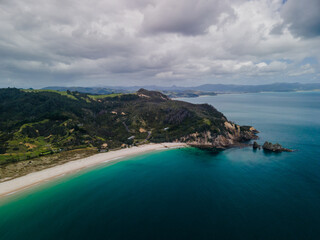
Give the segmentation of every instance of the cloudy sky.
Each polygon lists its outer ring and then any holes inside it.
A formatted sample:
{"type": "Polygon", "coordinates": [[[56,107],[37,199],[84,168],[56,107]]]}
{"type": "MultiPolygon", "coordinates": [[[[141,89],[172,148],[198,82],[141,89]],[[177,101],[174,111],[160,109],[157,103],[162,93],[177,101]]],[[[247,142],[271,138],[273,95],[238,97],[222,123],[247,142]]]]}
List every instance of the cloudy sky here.
{"type": "Polygon", "coordinates": [[[158,0],[0,0],[0,87],[28,87],[63,86],[154,85],[169,86],[173,85],[188,86],[210,83],[260,84],[276,82],[320,82],[320,0],[158,0]]]}

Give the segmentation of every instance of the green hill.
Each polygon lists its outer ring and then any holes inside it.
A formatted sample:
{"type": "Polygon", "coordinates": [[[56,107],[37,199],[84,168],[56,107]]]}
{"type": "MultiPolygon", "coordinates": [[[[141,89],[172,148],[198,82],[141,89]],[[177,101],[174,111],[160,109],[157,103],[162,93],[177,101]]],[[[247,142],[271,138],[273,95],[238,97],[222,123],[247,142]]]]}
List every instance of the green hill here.
{"type": "Polygon", "coordinates": [[[182,141],[195,145],[207,145],[224,148],[245,140],[253,139],[255,131],[247,127],[241,127],[227,121],[226,117],[213,107],[207,104],[198,105],[185,102],[172,100],[162,93],[140,89],[137,93],[129,94],[93,95],[76,92],[61,92],[49,90],[23,90],[7,88],[9,89],[0,89],[0,165],[36,158],[45,155],[83,148],[95,148],[100,151],[106,151],[113,149],[152,142],[159,142],[182,141]]]}

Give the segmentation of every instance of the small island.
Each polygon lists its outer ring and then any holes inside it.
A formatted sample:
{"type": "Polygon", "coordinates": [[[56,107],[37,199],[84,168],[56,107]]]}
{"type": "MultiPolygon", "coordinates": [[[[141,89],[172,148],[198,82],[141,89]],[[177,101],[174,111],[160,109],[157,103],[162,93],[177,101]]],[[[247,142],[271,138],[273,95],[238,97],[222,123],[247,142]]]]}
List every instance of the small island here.
{"type": "MultiPolygon", "coordinates": [[[[264,151],[271,152],[279,153],[282,152],[293,152],[293,150],[286,148],[282,147],[279,143],[273,144],[270,142],[266,141],[262,146],[262,148],[264,151]]],[[[261,149],[261,146],[255,141],[253,144],[253,149],[261,149]]]]}
{"type": "Polygon", "coordinates": [[[263,145],[263,147],[262,145],[263,150],[267,151],[276,152],[293,152],[293,150],[282,147],[283,146],[278,143],[274,144],[270,143],[272,142],[267,142],[267,140],[263,145]]]}

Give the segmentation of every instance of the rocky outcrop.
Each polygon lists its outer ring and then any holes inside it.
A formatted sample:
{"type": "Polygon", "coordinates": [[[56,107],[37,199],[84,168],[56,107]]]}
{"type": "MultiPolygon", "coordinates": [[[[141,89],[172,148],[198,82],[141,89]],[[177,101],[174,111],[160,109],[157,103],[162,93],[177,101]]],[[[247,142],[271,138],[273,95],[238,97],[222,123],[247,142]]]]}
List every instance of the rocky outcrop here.
{"type": "Polygon", "coordinates": [[[213,131],[206,131],[200,133],[196,132],[180,139],[181,142],[185,142],[189,145],[195,147],[209,149],[221,149],[221,150],[237,146],[247,146],[246,142],[250,140],[257,139],[257,135],[258,131],[252,127],[244,126],[240,126],[236,124],[226,121],[224,124],[223,128],[219,129],[219,131],[211,132],[213,131]]]}
{"type": "Polygon", "coordinates": [[[293,152],[293,150],[285,148],[282,147],[279,143],[273,144],[271,142],[267,142],[267,140],[263,145],[263,147],[262,145],[263,150],[273,152],[293,152]]]}
{"type": "Polygon", "coordinates": [[[255,140],[253,144],[253,149],[260,149],[261,147],[255,140]]]}

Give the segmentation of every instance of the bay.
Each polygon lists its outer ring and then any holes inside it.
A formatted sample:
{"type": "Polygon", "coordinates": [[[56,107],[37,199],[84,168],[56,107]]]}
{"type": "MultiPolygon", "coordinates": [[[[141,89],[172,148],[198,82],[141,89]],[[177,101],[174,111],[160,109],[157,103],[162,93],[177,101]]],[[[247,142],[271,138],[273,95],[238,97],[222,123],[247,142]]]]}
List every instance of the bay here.
{"type": "Polygon", "coordinates": [[[192,149],[178,149],[156,152],[138,156],[65,177],[37,188],[0,200],[0,239],[164,239],[320,239],[320,93],[316,92],[288,93],[229,94],[188,99],[180,99],[196,103],[209,103],[225,114],[228,119],[243,125],[251,125],[260,131],[258,143],[268,141],[281,143],[285,147],[298,150],[292,153],[274,154],[248,148],[229,149],[218,154],[192,149]]]}

